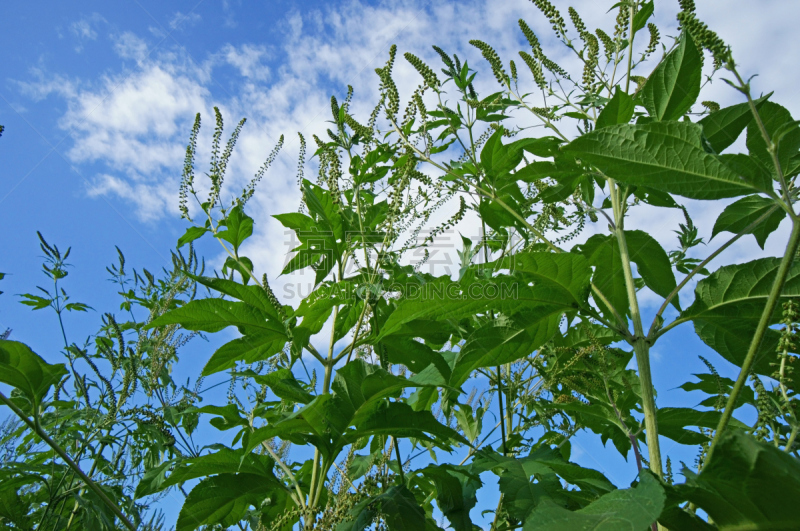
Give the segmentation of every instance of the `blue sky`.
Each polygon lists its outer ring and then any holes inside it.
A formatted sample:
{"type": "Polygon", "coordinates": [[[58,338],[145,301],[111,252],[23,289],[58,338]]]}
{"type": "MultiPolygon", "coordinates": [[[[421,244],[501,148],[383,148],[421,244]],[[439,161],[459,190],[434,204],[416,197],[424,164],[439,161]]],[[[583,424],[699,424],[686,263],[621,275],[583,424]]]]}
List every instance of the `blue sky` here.
{"type": "MultiPolygon", "coordinates": [[[[376,102],[377,80],[373,70],[384,63],[392,43],[437,65],[431,44],[459,54],[481,71],[476,88],[485,93],[496,90],[491,73],[467,41],[475,37],[489,42],[507,59],[523,46],[515,21],[524,17],[543,39],[550,56],[574,64],[564,49],[554,46],[545,20],[529,1],[288,2],[195,1],[161,2],[5,2],[0,10],[0,123],[7,127],[0,141],[0,271],[8,274],[0,287],[0,330],[13,329],[12,338],[26,342],[51,362],[58,360],[61,345],[54,317],[19,305],[17,294],[31,292],[43,282],[36,230],[61,248],[72,246],[72,271],[65,286],[76,299],[92,305],[98,312],[66,317],[71,341],[80,341],[97,329],[100,313],[118,308],[114,286],[106,281],[105,267],[116,260],[115,244],[123,250],[132,266],[154,270],[169,264],[169,252],[186,227],[177,210],[177,192],[186,141],[195,113],[203,113],[199,161],[207,160],[215,104],[221,108],[230,129],[241,116],[249,118],[232,161],[228,185],[236,191],[252,176],[283,133],[287,144],[257,191],[249,212],[256,219],[256,232],[244,251],[274,280],[284,264],[289,243],[282,227],[269,215],[296,210],[299,198],[295,183],[298,130],[308,137],[325,131],[331,93],[342,99],[349,83],[356,89],[353,106],[356,116],[365,116],[376,102]]],[[[760,75],[754,81],[754,92],[776,91],[773,99],[800,116],[796,87],[800,85],[794,25],[800,17],[800,4],[777,0],[716,2],[697,0],[699,15],[731,45],[743,73],[760,75]]],[[[699,342],[689,326],[676,329],[655,347],[653,365],[659,405],[695,405],[698,397],[673,388],[704,369],[696,355],[709,357],[725,375],[732,375],[732,367],[699,342]]],[[[606,470],[615,482],[626,485],[632,478],[632,460],[625,469],[591,437],[579,437],[575,457],[583,464],[606,470]]],[[[680,212],[644,210],[633,216],[627,225],[647,231],[672,250],[680,212]]],[[[780,256],[787,231],[784,225],[761,252],[751,237],[729,248],[715,264],[749,260],[759,256],[780,256]]],[[[614,26],[604,3],[585,1],[553,2],[564,12],[573,4],[590,26],[614,26]]],[[[721,208],[686,202],[706,240],[721,208]]],[[[656,1],[656,17],[674,36],[677,1],[656,1]]],[[[410,66],[399,60],[396,69],[401,94],[408,95],[418,81],[410,66]]],[[[717,80],[703,96],[727,104],[740,101],[734,91],[717,80]]],[[[278,296],[295,305],[289,294],[308,281],[307,277],[276,278],[278,296]]],[[[211,346],[200,344],[192,354],[200,359],[178,368],[180,375],[195,377],[211,346]]],[[[222,265],[218,246],[200,245],[199,250],[213,268],[222,265]]],[[[675,447],[667,452],[690,463],[695,450],[675,447]]],[[[473,219],[456,228],[468,236],[477,236],[473,219]]],[[[644,310],[653,315],[656,299],[644,295],[644,310]]],[[[681,299],[691,301],[691,289],[681,299]]]]}

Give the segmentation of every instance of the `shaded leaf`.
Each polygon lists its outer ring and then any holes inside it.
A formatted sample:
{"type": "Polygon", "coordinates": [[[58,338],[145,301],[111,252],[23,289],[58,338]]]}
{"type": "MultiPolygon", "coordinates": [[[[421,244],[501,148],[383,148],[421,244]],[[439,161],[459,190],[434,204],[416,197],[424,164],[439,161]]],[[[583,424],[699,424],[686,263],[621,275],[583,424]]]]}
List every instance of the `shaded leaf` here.
{"type": "Polygon", "coordinates": [[[759,246],[763,249],[768,236],[777,229],[787,213],[772,200],[758,195],[753,195],[742,198],[727,206],[717,219],[712,231],[712,238],[720,232],[725,231],[737,234],[742,231],[748,226],[762,216],[770,212],[769,216],[753,229],[748,232],[754,236],[759,246]]]}

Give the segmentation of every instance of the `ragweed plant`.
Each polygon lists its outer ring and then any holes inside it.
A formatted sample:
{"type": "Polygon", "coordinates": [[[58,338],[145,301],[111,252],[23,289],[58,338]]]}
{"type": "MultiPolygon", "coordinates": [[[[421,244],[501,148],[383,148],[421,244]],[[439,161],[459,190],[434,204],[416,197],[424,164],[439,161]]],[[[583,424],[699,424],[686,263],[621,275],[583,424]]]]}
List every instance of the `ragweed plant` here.
{"type": "MultiPolygon", "coordinates": [[[[176,525],[180,531],[214,526],[259,529],[440,529],[440,514],[454,530],[473,530],[485,472],[498,475],[499,501],[490,513],[492,530],[610,528],[787,529],[797,527],[798,459],[795,360],[800,234],[796,180],[800,170],[800,127],[785,108],[751,91],[725,42],[697,17],[693,2],[680,0],[679,33],[655,26],[655,1],[624,0],[613,5],[603,28],[595,28],[573,8],[564,16],[550,0],[533,0],[532,15],[545,17],[559,42],[580,61],[578,72],[557,64],[527,21],[519,20],[521,49],[517,62],[506,61],[489,42],[473,40],[498,88],[484,95],[476,89],[476,66],[434,45],[443,67],[436,69],[415,54],[403,54],[422,80],[405,100],[392,76],[399,49],[392,45],[386,65],[377,68],[379,103],[366,118],[351,112],[352,87],[343,101],[331,97],[331,119],[326,138],[312,137],[319,172],[314,183],[305,176],[306,144],[302,135],[297,179],[303,199],[298,211],[272,215],[301,242],[281,274],[310,269],[315,288],[295,306],[279,302],[264,274],[241,250],[255,227],[248,202],[284,139],[240,196],[224,201],[225,170],[244,122],[239,122],[224,147],[222,114],[216,112],[207,195],[199,193],[194,172],[199,115],[191,132],[179,195],[182,214],[191,222],[178,247],[210,234],[222,245],[227,256],[220,276],[185,271],[186,277],[218,294],[166,309],[138,329],[156,344],[169,345],[176,325],[195,333],[213,333],[233,325],[241,335],[208,355],[201,376],[227,371],[231,382],[225,403],[186,407],[174,414],[192,424],[202,414],[220,431],[235,430],[232,442],[150,463],[134,495],[142,498],[200,479],[187,494],[176,525]],[[709,372],[679,387],[710,395],[696,408],[657,405],[651,365],[652,346],[679,325],[690,322],[705,345],[740,369],[736,380],[723,378],[708,359],[709,372]],[[410,252],[418,252],[469,215],[479,221],[484,237],[476,243],[464,237],[457,275],[434,276],[406,263],[410,252]],[[625,457],[634,454],[638,475],[632,487],[620,489],[599,472],[571,462],[571,438],[578,432],[593,433],[625,457]],[[784,219],[792,224],[784,255],[711,268],[712,261],[739,239],[751,234],[762,248],[784,219]],[[632,225],[633,213],[642,208],[681,209],[685,222],[676,227],[679,247],[668,252],[652,235],[632,225]],[[735,198],[715,221],[711,238],[730,233],[723,243],[705,241],[681,201],[687,199],[715,202],[735,198]],[[698,459],[679,484],[660,445],[664,439],[698,448],[698,459]],[[723,77],[743,101],[728,107],[700,99],[705,82],[723,77]],[[446,220],[421,242],[417,236],[441,208],[446,220]],[[643,288],[659,298],[658,310],[647,315],[640,302],[643,288]],[[759,411],[754,426],[733,416],[743,405],[759,411]],[[727,152],[744,132],[746,153],[727,152]],[[311,340],[328,327],[327,349],[311,340]],[[688,303],[682,289],[695,280],[694,299],[688,303]],[[201,213],[194,223],[188,199],[195,198],[201,213]],[[703,64],[711,60],[711,77],[704,80],[703,64]]],[[[160,368],[163,357],[150,357],[147,366],[160,368]]]]}

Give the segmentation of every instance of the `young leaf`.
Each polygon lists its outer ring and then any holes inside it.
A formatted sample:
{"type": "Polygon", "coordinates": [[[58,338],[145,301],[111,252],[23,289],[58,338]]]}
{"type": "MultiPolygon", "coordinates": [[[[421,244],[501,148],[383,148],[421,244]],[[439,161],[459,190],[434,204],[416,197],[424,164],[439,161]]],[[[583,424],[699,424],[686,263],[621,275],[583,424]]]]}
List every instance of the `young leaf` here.
{"type": "Polygon", "coordinates": [[[217,233],[218,237],[230,243],[233,247],[235,252],[237,252],[242,243],[253,234],[253,219],[245,214],[242,206],[237,205],[229,211],[225,221],[226,230],[217,233]]]}
{"type": "Polygon", "coordinates": [[[749,232],[754,236],[759,246],[763,249],[768,236],[777,229],[786,214],[773,200],[757,195],[753,195],[742,198],[727,206],[717,219],[712,231],[712,238],[717,234],[723,231],[727,231],[736,234],[740,232],[763,215],[771,212],[767,218],[749,232]]]}
{"type": "Polygon", "coordinates": [[[677,120],[690,110],[699,95],[702,77],[703,58],[688,31],[682,31],[680,38],[679,45],[663,59],[651,74],[639,93],[639,97],[651,117],[657,121],[677,120]]]}
{"type": "Polygon", "coordinates": [[[203,236],[207,232],[210,230],[204,227],[200,227],[192,226],[187,229],[184,235],[180,237],[177,243],[177,249],[179,249],[184,245],[192,242],[203,236]]]}
{"type": "Polygon", "coordinates": [[[577,157],[594,165],[606,175],[623,183],[646,186],[693,199],[717,199],[749,194],[758,189],[738,176],[715,156],[706,152],[702,146],[702,129],[699,125],[688,122],[656,122],[642,125],[620,124],[593,131],[578,138],[563,148],[577,157]]]}
{"type": "Polygon", "coordinates": [[[632,28],[631,35],[635,35],[638,31],[644,27],[649,19],[654,14],[654,0],[649,0],[642,3],[634,17],[632,28]]]}
{"type": "Polygon", "coordinates": [[[634,113],[635,105],[633,98],[622,90],[618,85],[615,89],[614,95],[609,101],[598,116],[595,127],[597,129],[612,125],[629,123],[634,113]]]}

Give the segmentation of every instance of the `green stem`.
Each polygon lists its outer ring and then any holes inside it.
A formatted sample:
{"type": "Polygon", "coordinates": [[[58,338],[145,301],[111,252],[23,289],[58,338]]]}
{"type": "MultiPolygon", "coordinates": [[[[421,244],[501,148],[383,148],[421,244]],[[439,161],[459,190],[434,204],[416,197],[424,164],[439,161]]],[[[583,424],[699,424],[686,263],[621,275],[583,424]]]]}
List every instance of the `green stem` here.
{"type": "Polygon", "coordinates": [[[22,420],[47,444],[59,455],[62,459],[84,482],[100,499],[121,521],[125,526],[132,531],[136,531],[136,528],[113,501],[109,499],[103,490],[90,478],[82,471],[77,463],[73,461],[61,446],[51,439],[38,424],[38,422],[33,421],[8,398],[0,391],[0,401],[6,405],[22,420]]]}
{"type": "Polygon", "coordinates": [[[800,221],[794,220],[792,232],[784,255],[782,259],[765,306],[748,351],[742,364],[740,372],[731,392],[720,420],[706,458],[706,462],[710,462],[711,457],[732,416],[739,395],[749,375],[757,353],[760,347],[780,298],[782,291],[800,242],[800,221]]]}
{"type": "Polygon", "coordinates": [[[500,424],[502,445],[503,455],[507,455],[506,438],[506,431],[505,427],[504,418],[505,411],[503,405],[502,383],[501,385],[502,377],[501,368],[498,364],[497,369],[497,379],[498,395],[500,415],[500,424]]]}
{"type": "Polygon", "coordinates": [[[620,252],[623,271],[630,307],[634,330],[634,336],[631,342],[635,353],[641,388],[645,425],[650,467],[659,477],[663,477],[656,413],[649,355],[649,344],[645,338],[642,323],[630,262],[630,257],[624,232],[624,211],[618,187],[613,179],[608,179],[616,225],[615,232],[620,252]]]}

